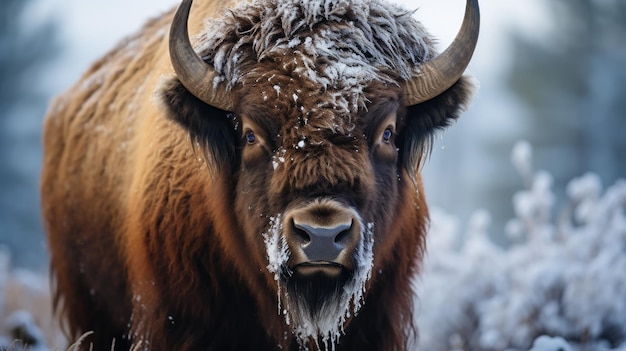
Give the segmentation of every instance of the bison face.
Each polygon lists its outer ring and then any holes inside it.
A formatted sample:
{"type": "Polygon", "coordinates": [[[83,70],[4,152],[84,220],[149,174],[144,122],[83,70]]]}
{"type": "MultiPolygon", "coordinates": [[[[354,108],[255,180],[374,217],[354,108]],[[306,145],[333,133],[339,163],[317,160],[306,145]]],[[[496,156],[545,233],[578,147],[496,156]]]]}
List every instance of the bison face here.
{"type": "MultiPolygon", "coordinates": [[[[229,180],[221,185],[234,209],[230,220],[237,228],[230,237],[221,237],[223,248],[233,248],[232,241],[244,242],[246,264],[237,266],[242,276],[253,277],[261,271],[278,302],[278,312],[303,344],[308,341],[334,344],[347,322],[353,318],[367,297],[368,286],[375,284],[377,270],[387,269],[405,240],[416,251],[422,243],[427,214],[419,186],[418,170],[433,131],[456,119],[470,97],[471,85],[462,75],[472,54],[478,34],[478,6],[476,0],[469,0],[464,25],[453,45],[441,55],[433,58],[432,42],[421,26],[403,11],[382,2],[367,2],[368,10],[340,1],[326,8],[301,2],[262,1],[244,4],[221,19],[203,37],[199,56],[190,44],[186,24],[192,1],[185,0],[176,14],[170,34],[170,53],[176,74],[159,89],[169,116],[189,131],[195,143],[202,145],[215,173],[212,177],[229,180]]],[[[408,253],[412,268],[416,253],[408,253]]]]}
{"type": "Polygon", "coordinates": [[[333,109],[319,109],[320,91],[305,92],[302,85],[289,84],[289,78],[274,76],[270,85],[257,84],[256,94],[244,95],[235,114],[234,121],[239,136],[238,151],[238,169],[234,171],[236,207],[249,247],[264,251],[267,262],[263,262],[276,281],[279,298],[279,311],[283,311],[299,336],[335,336],[349,316],[357,312],[374,265],[377,242],[399,240],[392,237],[385,237],[397,206],[399,174],[396,134],[403,124],[404,112],[399,101],[400,89],[391,89],[372,97],[370,106],[353,115],[342,115],[333,109]],[[264,96],[274,95],[269,105],[264,96]],[[277,85],[282,87],[279,95],[273,87],[277,85]]]}
{"type": "Polygon", "coordinates": [[[232,222],[239,226],[226,240],[245,241],[246,276],[262,270],[275,297],[278,312],[302,343],[312,339],[333,344],[364,302],[368,288],[380,268],[386,270],[403,241],[423,240],[426,211],[419,184],[418,168],[428,149],[433,131],[447,125],[458,111],[458,103],[467,97],[470,84],[463,78],[446,92],[426,103],[404,108],[400,88],[377,82],[370,83],[366,106],[355,113],[344,115],[332,108],[319,110],[320,91],[305,93],[301,84],[289,83],[291,78],[274,76],[271,84],[257,84],[251,93],[240,90],[241,98],[234,112],[218,110],[198,100],[184,88],[176,77],[160,90],[170,116],[190,132],[195,145],[201,145],[215,174],[205,181],[226,177],[227,198],[223,206],[234,206],[232,222]],[[281,94],[276,93],[275,85],[281,85],[281,94]]]}

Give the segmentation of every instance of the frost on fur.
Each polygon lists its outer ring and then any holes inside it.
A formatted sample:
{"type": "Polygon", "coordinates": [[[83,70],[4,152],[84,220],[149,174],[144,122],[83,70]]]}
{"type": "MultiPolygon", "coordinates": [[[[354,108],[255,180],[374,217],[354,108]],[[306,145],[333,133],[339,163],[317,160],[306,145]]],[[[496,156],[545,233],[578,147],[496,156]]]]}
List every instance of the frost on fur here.
{"type": "Polygon", "coordinates": [[[374,261],[373,252],[373,230],[375,226],[371,223],[365,224],[359,219],[362,239],[357,250],[356,259],[358,263],[353,276],[340,291],[321,306],[318,311],[311,311],[309,305],[300,298],[289,293],[288,282],[291,273],[286,265],[289,258],[289,252],[285,238],[282,233],[283,227],[281,220],[282,216],[279,215],[270,219],[270,229],[263,234],[269,263],[267,268],[273,274],[278,286],[278,314],[282,314],[302,347],[306,348],[306,343],[311,340],[317,343],[319,349],[334,350],[343,332],[343,326],[348,319],[357,314],[362,306],[367,282],[369,281],[374,261]]]}
{"type": "MultiPolygon", "coordinates": [[[[261,79],[271,82],[275,73],[254,72],[258,62],[273,62],[287,70],[296,79],[308,82],[334,97],[333,106],[342,111],[351,112],[364,107],[367,102],[364,93],[369,81],[378,80],[391,85],[397,85],[397,81],[381,73],[381,70],[395,71],[403,81],[410,78],[416,65],[435,56],[433,41],[422,26],[411,17],[412,12],[379,0],[333,0],[299,1],[258,0],[253,2],[243,2],[223,17],[208,21],[200,50],[201,55],[216,69],[215,85],[225,83],[228,90],[237,85],[253,85],[261,79]],[[251,71],[252,75],[241,73],[251,71]],[[344,30],[349,25],[351,30],[344,30]]],[[[280,86],[275,86],[274,95],[280,94],[280,86]]]]}

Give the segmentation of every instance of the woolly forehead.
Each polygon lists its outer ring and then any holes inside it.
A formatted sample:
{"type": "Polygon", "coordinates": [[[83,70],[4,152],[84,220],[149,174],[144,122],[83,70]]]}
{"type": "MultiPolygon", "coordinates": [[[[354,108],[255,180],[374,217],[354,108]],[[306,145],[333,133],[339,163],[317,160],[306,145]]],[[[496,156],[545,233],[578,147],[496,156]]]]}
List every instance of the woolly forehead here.
{"type": "Polygon", "coordinates": [[[200,55],[215,68],[217,75],[214,81],[214,88],[223,83],[228,90],[238,87],[251,87],[260,84],[272,87],[272,94],[288,93],[287,97],[297,103],[298,91],[284,91],[286,87],[279,84],[295,80],[297,86],[307,87],[304,95],[325,93],[338,112],[353,113],[366,107],[368,101],[365,93],[372,80],[395,86],[414,75],[416,65],[434,57],[433,41],[422,26],[411,17],[411,12],[394,5],[378,0],[259,0],[240,4],[221,18],[207,21],[206,31],[201,37],[200,55]]]}

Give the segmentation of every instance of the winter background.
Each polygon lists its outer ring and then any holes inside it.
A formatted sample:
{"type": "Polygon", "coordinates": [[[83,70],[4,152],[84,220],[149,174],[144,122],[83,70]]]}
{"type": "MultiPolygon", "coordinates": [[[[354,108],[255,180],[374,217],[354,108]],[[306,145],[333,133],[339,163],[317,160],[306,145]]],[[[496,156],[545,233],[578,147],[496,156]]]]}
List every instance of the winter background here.
{"type": "MultiPolygon", "coordinates": [[[[626,350],[626,180],[626,132],[626,3],[622,0],[481,0],[482,21],[480,42],[468,71],[481,81],[481,89],[469,111],[440,137],[425,168],[424,181],[433,217],[423,275],[414,279],[418,293],[416,315],[420,331],[420,350],[626,350]]],[[[0,255],[0,336],[0,345],[21,349],[12,337],[30,338],[36,349],[64,349],[66,344],[50,314],[46,246],[39,213],[38,184],[41,155],[41,124],[49,99],[74,83],[89,64],[148,19],[174,6],[177,0],[132,0],[83,1],[75,0],[4,0],[0,13],[0,255]]],[[[442,50],[451,42],[462,20],[464,0],[403,0],[406,8],[419,9],[414,16],[425,24],[439,40],[442,50]]]]}

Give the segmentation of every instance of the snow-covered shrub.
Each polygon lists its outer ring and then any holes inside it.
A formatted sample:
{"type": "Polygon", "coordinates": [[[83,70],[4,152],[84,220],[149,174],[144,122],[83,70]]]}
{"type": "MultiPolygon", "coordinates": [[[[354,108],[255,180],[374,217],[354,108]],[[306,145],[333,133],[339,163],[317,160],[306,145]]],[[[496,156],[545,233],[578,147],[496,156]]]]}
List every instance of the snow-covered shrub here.
{"type": "Polygon", "coordinates": [[[527,143],[519,143],[513,150],[512,161],[525,180],[526,188],[512,196],[516,217],[507,224],[506,233],[513,243],[506,249],[494,245],[487,236],[490,215],[481,209],[472,216],[462,238],[458,221],[436,209],[432,210],[432,223],[423,275],[417,283],[418,295],[418,323],[420,331],[420,350],[530,350],[536,351],[579,350],[626,350],[626,181],[620,180],[604,191],[598,176],[590,173],[571,181],[567,187],[568,203],[563,209],[555,209],[555,197],[551,190],[552,178],[547,171],[533,171],[531,146],[527,143]]]}
{"type": "Polygon", "coordinates": [[[532,347],[529,351],[572,351],[571,347],[563,338],[557,337],[539,336],[534,342],[532,347]]]}

